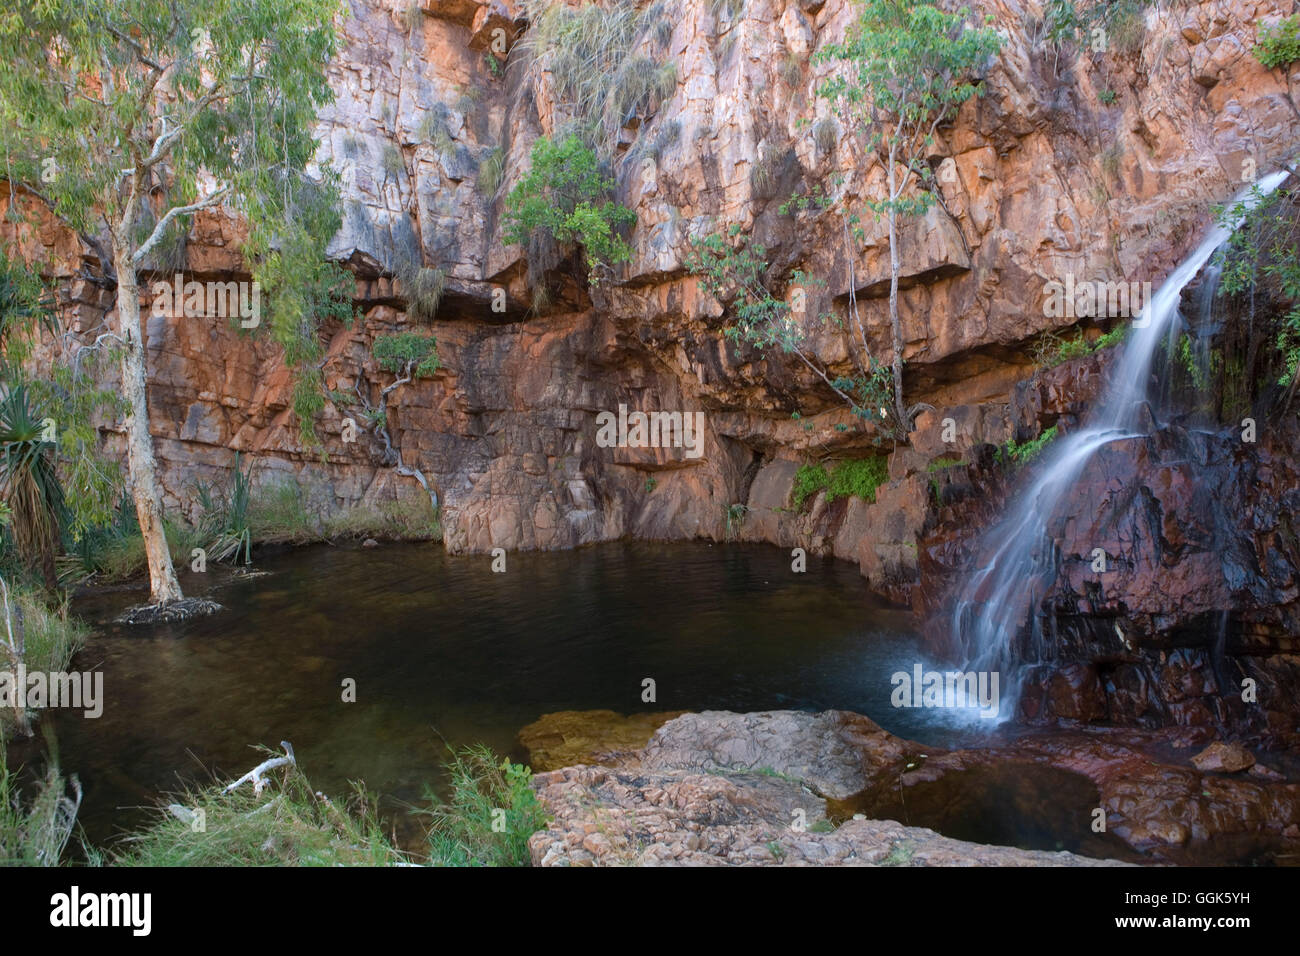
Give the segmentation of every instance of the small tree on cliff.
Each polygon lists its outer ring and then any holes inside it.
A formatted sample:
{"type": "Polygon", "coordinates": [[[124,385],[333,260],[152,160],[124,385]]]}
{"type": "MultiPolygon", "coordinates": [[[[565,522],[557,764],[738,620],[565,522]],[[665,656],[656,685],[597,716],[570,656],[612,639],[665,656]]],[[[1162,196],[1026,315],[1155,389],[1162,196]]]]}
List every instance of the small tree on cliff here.
{"type": "Polygon", "coordinates": [[[910,430],[911,414],[904,404],[902,383],[903,341],[898,306],[898,287],[901,268],[898,232],[899,218],[925,214],[934,201],[933,174],[926,160],[932,149],[939,126],[952,119],[959,106],[982,91],[984,85],[971,77],[1000,48],[1001,39],[992,28],[971,28],[967,9],[948,14],[928,0],[861,0],[859,16],[842,43],[832,44],[817,54],[817,60],[839,63],[842,69],[819,87],[818,94],[841,105],[851,125],[868,134],[870,147],[879,156],[887,175],[887,196],[865,203],[875,216],[887,218],[890,256],[889,312],[892,337],[895,423],[903,437],[910,430]]]}
{"type": "Polygon", "coordinates": [[[323,69],[336,48],[337,0],[44,0],[8,8],[0,17],[0,139],[10,191],[35,198],[78,234],[99,263],[92,279],[115,290],[118,326],[97,335],[92,346],[110,345],[120,357],[131,490],[147,554],[153,605],[167,606],[183,599],[165,538],[161,495],[148,416],[145,354],[140,318],[139,272],[197,211],[228,203],[247,217],[251,234],[244,250],[267,301],[273,329],[291,363],[313,354],[314,315],[322,287],[334,287],[321,254],[331,232],[323,232],[318,191],[302,176],[316,149],[311,133],[319,107],[331,97],[323,69]]]}

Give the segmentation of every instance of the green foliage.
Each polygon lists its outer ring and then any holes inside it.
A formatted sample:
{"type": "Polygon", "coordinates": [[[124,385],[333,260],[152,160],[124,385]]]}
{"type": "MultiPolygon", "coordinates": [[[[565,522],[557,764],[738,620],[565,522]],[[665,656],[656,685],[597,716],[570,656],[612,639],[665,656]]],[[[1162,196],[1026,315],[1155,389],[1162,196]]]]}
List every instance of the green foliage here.
{"type": "Polygon", "coordinates": [[[1261,64],[1270,69],[1288,66],[1300,58],[1300,14],[1294,14],[1272,27],[1261,30],[1253,50],[1254,54],[1261,64]]]}
{"type": "Polygon", "coordinates": [[[653,492],[657,486],[657,479],[652,476],[645,478],[644,487],[645,493],[649,494],[653,492]]]}
{"type": "Polygon", "coordinates": [[[23,662],[30,672],[66,671],[76,652],[84,645],[90,634],[89,628],[79,619],[71,615],[66,597],[51,603],[49,596],[31,589],[5,584],[9,600],[23,614],[24,640],[23,662]]]}
{"type": "Polygon", "coordinates": [[[1112,105],[1118,100],[1118,93],[1114,90],[1109,88],[1102,91],[1098,94],[1099,101],[1105,105],[1112,105]]]}
{"type": "Polygon", "coordinates": [[[734,503],[723,506],[726,539],[730,540],[743,525],[750,508],[744,503],[734,503]]]}
{"type": "Polygon", "coordinates": [[[795,511],[801,510],[808,499],[812,497],[829,486],[829,474],[824,466],[820,464],[805,463],[798,468],[792,487],[790,502],[790,507],[795,511]]]}
{"type": "Polygon", "coordinates": [[[237,562],[242,552],[242,563],[251,563],[252,532],[249,522],[252,482],[250,465],[248,472],[241,471],[240,454],[236,453],[228,488],[214,497],[214,490],[201,482],[196,490],[203,514],[199,523],[198,534],[209,559],[218,562],[237,562]]]}
{"type": "Polygon", "coordinates": [[[858,497],[870,503],[875,503],[877,489],[888,480],[888,463],[885,455],[871,458],[839,461],[829,471],[824,465],[807,463],[798,468],[792,487],[790,502],[792,510],[800,510],[809,499],[821,491],[825,491],[828,505],[841,498],[858,497]]]}
{"type": "Polygon", "coordinates": [[[1245,314],[1242,322],[1230,323],[1224,333],[1225,360],[1228,368],[1252,355],[1257,367],[1241,369],[1247,381],[1272,380],[1294,391],[1300,378],[1300,199],[1293,188],[1282,187],[1265,198],[1255,186],[1251,195],[1256,204],[1248,213],[1243,202],[1216,210],[1221,223],[1242,221],[1228,242],[1220,284],[1220,293],[1238,302],[1245,314]],[[1268,315],[1256,316],[1257,304],[1266,300],[1272,304],[1268,315]]]}
{"type": "Polygon", "coordinates": [[[615,264],[630,261],[632,252],[618,232],[635,222],[635,213],[611,200],[615,182],[601,173],[595,153],[576,136],[572,135],[557,143],[542,136],[533,144],[529,174],[511,191],[506,201],[504,242],[527,245],[539,232],[565,247],[578,242],[584,249],[589,270],[607,270],[615,264]]]}
{"type": "Polygon", "coordinates": [[[1021,443],[1013,439],[1008,440],[999,450],[999,458],[1004,462],[1008,462],[1017,467],[1027,465],[1038,457],[1046,447],[1050,443],[1058,436],[1058,426],[1054,425],[1041,433],[1037,438],[1021,443]]]}
{"type": "Polygon", "coordinates": [[[1045,332],[1039,338],[1032,350],[1032,354],[1035,364],[1043,368],[1053,368],[1071,360],[1095,353],[1125,340],[1132,328],[1131,324],[1122,323],[1090,342],[1080,329],[1076,329],[1072,337],[1064,338],[1052,331],[1045,332]]]}
{"type": "Polygon", "coordinates": [[[677,84],[676,66],[665,59],[664,51],[672,33],[662,3],[639,4],[633,0],[611,0],[603,4],[570,5],[560,0],[531,0],[524,5],[529,27],[515,46],[531,61],[533,71],[548,73],[562,112],[572,118],[557,127],[557,139],[572,133],[603,159],[612,159],[618,135],[630,115],[645,118],[672,94],[677,84]]]}
{"type": "Polygon", "coordinates": [[[874,458],[839,461],[831,471],[826,502],[830,503],[840,498],[857,497],[874,504],[877,488],[888,480],[888,470],[887,459],[881,455],[874,458]]]}
{"type": "Polygon", "coordinates": [[[843,68],[818,87],[817,94],[842,105],[855,126],[870,134],[870,147],[903,166],[907,173],[884,200],[869,200],[866,205],[878,214],[891,210],[904,215],[924,214],[934,200],[928,189],[934,177],[927,160],[937,127],[952,117],[962,104],[983,92],[984,83],[973,78],[1000,48],[1001,39],[993,29],[970,27],[966,8],[949,14],[928,0],[859,0],[859,15],[842,42],[830,44],[816,54],[815,62],[831,62],[843,68]],[[911,197],[904,193],[914,177],[927,189],[911,197]]]}
{"type": "Polygon", "coordinates": [[[53,424],[41,409],[34,405],[26,385],[20,382],[10,384],[0,399],[0,500],[4,500],[9,515],[7,523],[19,556],[31,569],[43,575],[46,585],[52,589],[57,585],[54,563],[60,540],[60,529],[66,522],[67,512],[63,489],[56,472],[55,443],[47,433],[47,427],[53,424]]]}
{"type": "Polygon", "coordinates": [[[1106,52],[1112,49],[1127,53],[1133,53],[1139,50],[1145,35],[1145,8],[1151,0],[1049,0],[1044,6],[1045,38],[1056,47],[1069,43],[1087,42],[1094,52],[1106,52]]]}
{"type": "Polygon", "coordinates": [[[376,336],[373,345],[373,354],[382,369],[400,376],[427,377],[436,373],[440,367],[436,338],[432,334],[418,331],[409,331],[376,336]]]}
{"type": "MultiPolygon", "coordinates": [[[[692,239],[686,267],[699,278],[706,291],[728,307],[734,321],[724,332],[734,343],[750,345],[761,352],[773,347],[794,354],[810,368],[862,419],[885,421],[891,404],[889,370],[873,356],[854,350],[856,374],[831,378],[806,349],[808,331],[789,302],[774,296],[767,287],[767,250],[761,243],[744,241],[739,225],[733,224],[725,234],[710,234],[692,239]]],[[[800,292],[805,303],[813,290],[825,284],[799,269],[791,273],[789,287],[800,292]]]]}
{"type": "MultiPolygon", "coordinates": [[[[887,217],[890,248],[897,253],[897,218],[925,214],[936,201],[937,187],[929,161],[934,153],[936,129],[953,118],[962,104],[982,93],[984,82],[976,78],[1001,47],[1001,37],[990,27],[972,27],[965,7],[950,14],[928,0],[859,0],[858,16],[841,42],[829,44],[817,53],[813,62],[832,64],[836,69],[817,89],[817,94],[842,107],[850,127],[868,135],[868,148],[876,152],[887,173],[886,196],[866,198],[865,205],[877,218],[887,217]]],[[[891,254],[889,310],[892,339],[892,427],[896,437],[904,441],[911,427],[903,393],[903,339],[896,297],[902,258],[891,254]]],[[[855,214],[849,219],[859,240],[864,236],[855,214]]],[[[855,301],[852,315],[857,322],[855,301]]]]}
{"type": "Polygon", "coordinates": [[[932,474],[963,464],[963,460],[959,457],[942,457],[930,462],[927,466],[927,471],[932,474]]]}
{"type": "Polygon", "coordinates": [[[437,866],[528,866],[530,861],[527,843],[531,834],[547,826],[547,815],[532,790],[530,769],[499,757],[486,746],[477,745],[453,752],[447,768],[451,778],[450,800],[431,811],[432,823],[429,836],[430,864],[437,866]]]}
{"type": "Polygon", "coordinates": [[[327,168],[315,181],[304,173],[316,160],[313,134],[320,108],[333,98],[324,67],[339,47],[334,24],[341,12],[338,0],[49,0],[0,16],[0,144],[6,157],[6,175],[87,240],[109,226],[108,260],[125,256],[135,267],[171,243],[195,205],[222,202],[241,212],[250,229],[243,250],[261,290],[267,325],[299,379],[293,395],[303,443],[317,447],[312,418],[320,406],[318,322],[351,316],[351,282],[344,270],[323,258],[325,245],[338,229],[337,180],[327,168]],[[153,222],[143,242],[136,225],[153,222]]]}
{"type": "Polygon", "coordinates": [[[0,372],[12,377],[29,358],[41,332],[56,336],[59,330],[54,308],[54,299],[37,274],[18,261],[12,261],[0,250],[0,372]]]}
{"type": "Polygon", "coordinates": [[[358,784],[348,802],[338,802],[314,789],[296,765],[266,772],[270,786],[260,795],[247,783],[229,794],[218,784],[176,795],[168,806],[159,807],[157,821],[123,840],[124,851],[112,863],[121,866],[382,866],[408,862],[381,825],[373,800],[358,784]],[[205,829],[195,833],[192,814],[203,812],[205,829]]]}

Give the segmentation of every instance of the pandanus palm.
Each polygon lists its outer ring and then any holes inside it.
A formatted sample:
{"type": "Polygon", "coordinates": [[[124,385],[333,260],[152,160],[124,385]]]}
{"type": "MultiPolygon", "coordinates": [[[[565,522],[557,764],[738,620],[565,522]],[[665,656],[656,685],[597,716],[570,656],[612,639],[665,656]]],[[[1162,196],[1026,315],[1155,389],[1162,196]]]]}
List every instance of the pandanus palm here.
{"type": "Polygon", "coordinates": [[[50,590],[57,587],[55,556],[59,539],[59,527],[65,511],[64,495],[56,474],[54,448],[44,420],[34,405],[25,384],[11,384],[0,398],[0,497],[9,511],[9,526],[18,554],[43,577],[50,590]]]}

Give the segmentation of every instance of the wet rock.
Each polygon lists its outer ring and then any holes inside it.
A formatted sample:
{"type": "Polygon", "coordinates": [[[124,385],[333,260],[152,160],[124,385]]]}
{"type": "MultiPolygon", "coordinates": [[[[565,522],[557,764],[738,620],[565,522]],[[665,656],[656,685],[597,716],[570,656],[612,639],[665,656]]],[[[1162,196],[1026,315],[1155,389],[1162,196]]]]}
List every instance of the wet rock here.
{"type": "Polygon", "coordinates": [[[1087,730],[1028,735],[985,748],[951,751],[916,744],[885,733],[864,717],[845,712],[774,712],[747,714],[709,712],[683,715],[663,725],[643,750],[621,756],[616,767],[570,767],[540,775],[534,783],[556,820],[530,843],[534,862],[543,865],[677,862],[752,865],[916,862],[955,865],[1056,863],[1074,865],[1093,857],[1168,863],[1253,863],[1281,860],[1300,850],[1300,787],[1277,774],[1264,780],[1212,775],[1168,762],[1166,755],[1184,732],[1087,730]],[[1074,853],[988,847],[997,842],[1076,848],[1074,853]],[[919,816],[930,828],[901,833],[897,817],[916,823],[919,816]],[[586,834],[599,830],[610,842],[584,847],[586,834]],[[1105,811],[1106,832],[1094,831],[1098,807],[1105,811]]]}
{"type": "Polygon", "coordinates": [[[793,782],[758,774],[704,774],[681,770],[651,772],[611,768],[573,767],[537,775],[533,785],[552,817],[550,824],[529,839],[530,856],[535,866],[686,865],[777,866],[1091,866],[1112,864],[1062,852],[1053,853],[967,843],[892,821],[851,820],[836,828],[825,819],[821,801],[793,782]],[[587,829],[598,819],[599,830],[587,829]]]}
{"type": "Polygon", "coordinates": [[[575,764],[604,763],[617,760],[628,753],[644,747],[658,728],[684,712],[678,711],[624,715],[608,710],[562,711],[547,714],[518,731],[518,741],[527,752],[527,764],[536,772],[552,770],[575,764]]]}
{"type": "Polygon", "coordinates": [[[1248,769],[1255,764],[1255,756],[1244,748],[1231,743],[1215,742],[1204,750],[1192,757],[1191,761],[1196,768],[1204,772],[1217,771],[1233,773],[1248,769]]]}

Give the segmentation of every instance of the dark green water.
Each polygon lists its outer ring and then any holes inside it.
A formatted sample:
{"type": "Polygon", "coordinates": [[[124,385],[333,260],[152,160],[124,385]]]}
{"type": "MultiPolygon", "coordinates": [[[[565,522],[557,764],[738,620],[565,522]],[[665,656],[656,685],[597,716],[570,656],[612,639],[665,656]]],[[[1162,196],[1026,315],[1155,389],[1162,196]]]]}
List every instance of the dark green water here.
{"type": "Polygon", "coordinates": [[[240,775],[261,759],[250,747],[290,740],[304,769],[318,788],[341,793],[356,778],[384,796],[386,811],[421,802],[426,786],[440,784],[444,744],[482,743],[516,754],[517,730],[549,711],[606,708],[621,712],[850,708],[913,740],[929,737],[920,712],[891,708],[889,674],[918,660],[907,614],[873,600],[854,565],[810,559],[806,574],[791,573],[789,552],[766,546],[618,543],[561,553],[511,554],[506,574],[492,574],[487,556],[449,557],[436,545],[390,545],[371,551],[318,547],[263,558],[256,567],[269,575],[243,580],[194,575],[184,582],[192,594],[206,585],[227,610],[207,618],[146,630],[103,623],[142,595],[121,592],[83,601],[74,610],[100,625],[73,667],[104,672],[106,705],[101,719],[50,710],[41,719],[56,733],[62,767],[79,775],[86,792],[81,819],[91,841],[100,844],[147,819],[161,792],[218,775],[240,775]],[[357,702],[342,702],[343,679],[356,680],[357,702]],[[642,679],[656,681],[657,701],[642,702],[642,679]]]}

